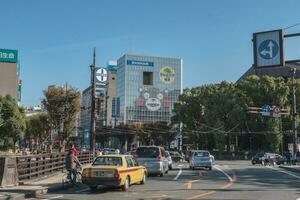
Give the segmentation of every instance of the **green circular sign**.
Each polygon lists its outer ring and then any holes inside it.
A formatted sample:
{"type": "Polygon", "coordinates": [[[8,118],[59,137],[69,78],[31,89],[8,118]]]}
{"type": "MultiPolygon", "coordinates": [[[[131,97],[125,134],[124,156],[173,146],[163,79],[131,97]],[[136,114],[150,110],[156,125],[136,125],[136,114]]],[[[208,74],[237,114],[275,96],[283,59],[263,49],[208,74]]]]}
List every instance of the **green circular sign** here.
{"type": "Polygon", "coordinates": [[[160,80],[165,83],[168,84],[169,84],[173,82],[174,82],[175,78],[175,71],[172,67],[168,66],[161,68],[160,73],[160,80]]]}

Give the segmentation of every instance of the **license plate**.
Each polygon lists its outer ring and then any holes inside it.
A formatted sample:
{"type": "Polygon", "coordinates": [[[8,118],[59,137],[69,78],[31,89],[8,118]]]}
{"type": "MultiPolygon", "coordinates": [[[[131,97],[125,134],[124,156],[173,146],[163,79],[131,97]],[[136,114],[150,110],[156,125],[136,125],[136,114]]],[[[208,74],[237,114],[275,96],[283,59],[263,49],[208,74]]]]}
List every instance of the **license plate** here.
{"type": "Polygon", "coordinates": [[[101,177],[105,176],[105,172],[103,171],[96,171],[96,177],[101,177]]]}

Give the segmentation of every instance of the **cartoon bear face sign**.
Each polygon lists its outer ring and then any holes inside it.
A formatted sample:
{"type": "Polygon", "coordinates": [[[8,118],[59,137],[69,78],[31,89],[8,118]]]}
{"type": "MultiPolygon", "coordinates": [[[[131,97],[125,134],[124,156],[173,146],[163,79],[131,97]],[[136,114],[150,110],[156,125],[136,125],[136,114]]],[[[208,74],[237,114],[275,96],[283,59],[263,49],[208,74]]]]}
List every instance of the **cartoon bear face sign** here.
{"type": "Polygon", "coordinates": [[[140,94],[138,100],[137,98],[136,105],[139,106],[144,106],[150,111],[157,111],[162,107],[169,107],[171,103],[169,99],[168,101],[168,90],[164,90],[163,92],[159,91],[159,89],[155,88],[140,88],[139,91],[140,94]]]}

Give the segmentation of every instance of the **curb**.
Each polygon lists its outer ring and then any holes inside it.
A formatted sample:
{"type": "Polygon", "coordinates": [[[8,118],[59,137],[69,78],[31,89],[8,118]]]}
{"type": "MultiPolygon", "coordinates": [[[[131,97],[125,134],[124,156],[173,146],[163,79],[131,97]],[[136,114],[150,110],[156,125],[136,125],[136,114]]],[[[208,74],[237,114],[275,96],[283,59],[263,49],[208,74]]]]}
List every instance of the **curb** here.
{"type": "Polygon", "coordinates": [[[281,168],[292,172],[299,173],[300,173],[300,167],[299,169],[285,166],[278,166],[281,168]]]}
{"type": "Polygon", "coordinates": [[[64,185],[63,183],[59,183],[53,186],[48,186],[42,187],[44,188],[30,190],[26,191],[25,197],[28,198],[32,198],[43,197],[41,196],[45,195],[50,192],[55,192],[63,189],[67,189],[71,187],[71,185],[67,184],[69,185],[64,185]]]}
{"type": "Polygon", "coordinates": [[[25,194],[15,193],[4,193],[0,195],[0,200],[24,200],[25,198],[25,194]]]}
{"type": "Polygon", "coordinates": [[[11,189],[11,191],[7,190],[4,192],[3,193],[0,189],[0,200],[23,200],[26,198],[37,198],[41,197],[49,192],[55,192],[63,189],[67,189],[71,187],[71,185],[69,184],[57,183],[57,184],[50,186],[46,186],[38,188],[26,189],[11,189]]]}

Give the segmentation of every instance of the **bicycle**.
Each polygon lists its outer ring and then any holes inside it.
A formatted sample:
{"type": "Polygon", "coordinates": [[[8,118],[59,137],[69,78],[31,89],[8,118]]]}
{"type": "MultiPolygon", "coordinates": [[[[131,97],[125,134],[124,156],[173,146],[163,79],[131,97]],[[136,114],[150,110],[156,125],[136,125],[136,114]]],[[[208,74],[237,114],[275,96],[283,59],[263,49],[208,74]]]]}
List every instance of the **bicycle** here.
{"type": "Polygon", "coordinates": [[[64,175],[63,180],[63,185],[65,184],[73,186],[76,186],[81,183],[81,174],[80,170],[76,169],[72,169],[74,170],[67,170],[64,175]]]}

